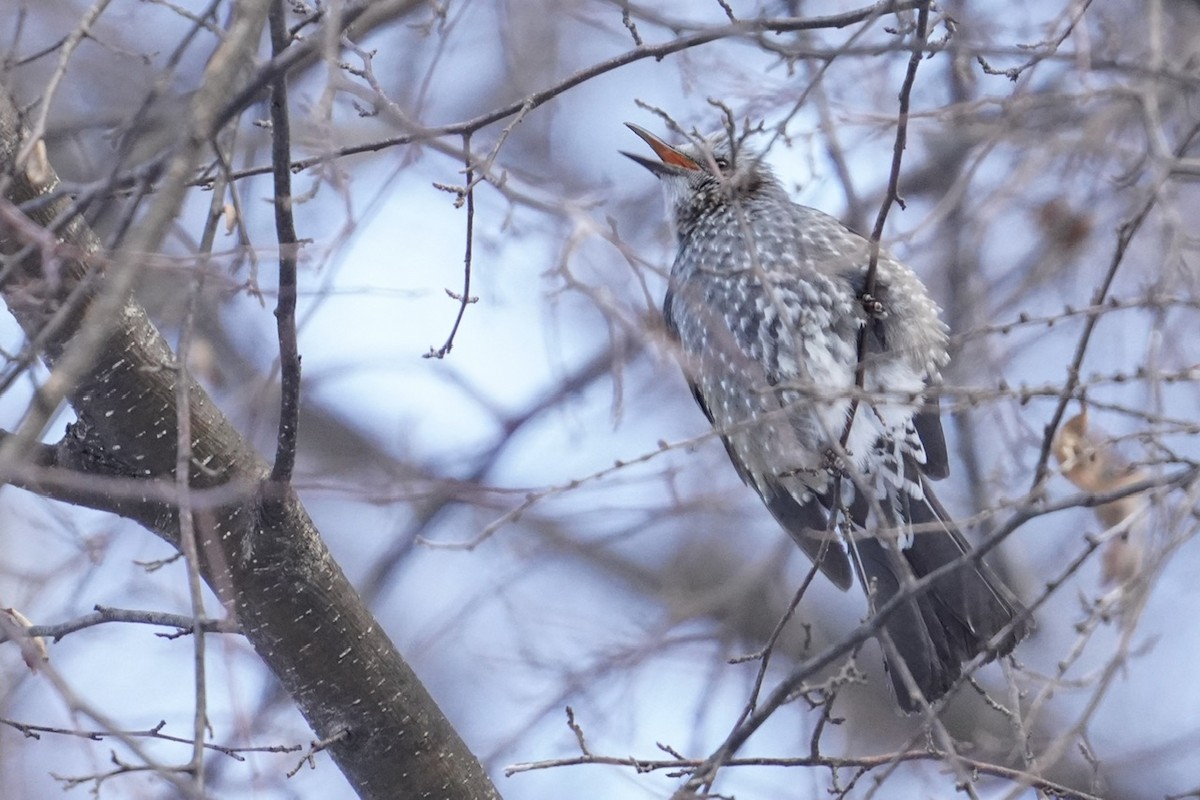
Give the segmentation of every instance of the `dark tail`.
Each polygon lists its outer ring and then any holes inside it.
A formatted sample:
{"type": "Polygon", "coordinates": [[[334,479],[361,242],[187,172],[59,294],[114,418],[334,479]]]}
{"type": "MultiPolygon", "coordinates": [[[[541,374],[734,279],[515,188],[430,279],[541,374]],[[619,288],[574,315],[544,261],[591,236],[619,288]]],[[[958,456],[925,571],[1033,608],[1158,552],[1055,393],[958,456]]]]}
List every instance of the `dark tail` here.
{"type": "MultiPolygon", "coordinates": [[[[885,622],[881,631],[891,643],[883,642],[885,661],[900,708],[907,713],[917,711],[921,706],[901,671],[892,663],[897,655],[906,667],[914,685],[928,702],[943,696],[960,679],[962,663],[984,653],[989,659],[1008,654],[1028,632],[1028,622],[1013,623],[1023,609],[999,579],[984,564],[967,562],[934,582],[927,590],[902,604],[885,622]]],[[[971,548],[932,494],[931,488],[923,481],[924,501],[905,497],[895,510],[902,519],[891,523],[901,528],[914,527],[911,545],[900,551],[870,536],[864,536],[851,547],[855,565],[869,597],[872,612],[888,603],[899,591],[906,571],[916,580],[959,558],[971,548]]]]}

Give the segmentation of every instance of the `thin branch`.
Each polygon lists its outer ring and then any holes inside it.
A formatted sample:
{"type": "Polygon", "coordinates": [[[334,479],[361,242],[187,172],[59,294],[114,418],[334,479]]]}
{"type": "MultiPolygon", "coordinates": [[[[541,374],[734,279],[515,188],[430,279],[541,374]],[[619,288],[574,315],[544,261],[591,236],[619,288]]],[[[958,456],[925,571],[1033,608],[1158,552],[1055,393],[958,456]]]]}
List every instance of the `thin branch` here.
{"type": "Polygon", "coordinates": [[[447,339],[438,350],[431,349],[423,357],[440,359],[448,355],[454,345],[454,340],[465,314],[467,306],[477,300],[470,295],[473,258],[474,225],[475,209],[475,188],[476,184],[470,145],[471,134],[466,132],[463,136],[463,150],[465,161],[465,187],[459,191],[459,199],[455,205],[462,205],[465,197],[466,213],[466,223],[463,286],[461,294],[456,297],[453,292],[446,292],[459,302],[458,312],[447,339]]]}
{"type": "Polygon", "coordinates": [[[772,653],[787,624],[791,619],[812,582],[818,573],[825,547],[830,546],[830,540],[826,539],[822,544],[822,549],[814,559],[805,577],[784,613],[777,622],[765,646],[756,652],[730,660],[730,663],[740,663],[751,660],[759,660],[760,662],[751,690],[749,698],[734,726],[740,725],[755,709],[766,675],[772,653]]]}
{"type": "MultiPolygon", "coordinates": [[[[286,484],[291,480],[295,465],[301,392],[301,363],[298,348],[296,324],[298,241],[294,222],[290,164],[291,140],[287,90],[287,71],[279,71],[272,84],[270,108],[274,195],[273,202],[277,239],[279,246],[279,294],[275,311],[280,358],[281,392],[276,454],[270,478],[274,484],[286,484]]],[[[286,25],[284,0],[274,0],[269,13],[269,22],[273,56],[278,59],[287,49],[290,42],[286,25]]]]}
{"type": "MultiPolygon", "coordinates": [[[[192,383],[187,366],[195,325],[196,314],[208,269],[218,226],[224,215],[224,199],[228,184],[226,174],[222,172],[216,180],[204,229],[198,249],[199,258],[194,279],[190,289],[175,360],[176,378],[175,385],[177,444],[174,478],[177,491],[177,507],[180,551],[184,557],[193,622],[192,628],[194,682],[193,749],[189,770],[198,793],[204,794],[204,740],[208,729],[207,706],[206,637],[203,623],[205,615],[199,538],[197,534],[197,520],[211,518],[206,514],[197,517],[193,512],[191,491],[193,456],[193,436],[191,394],[192,383]]],[[[232,131],[228,138],[233,139],[236,132],[232,131]]]]}
{"type": "Polygon", "coordinates": [[[886,194],[878,213],[870,239],[872,244],[864,293],[872,297],[875,291],[880,244],[888,215],[893,204],[898,204],[903,209],[905,205],[899,191],[899,184],[902,161],[907,142],[907,129],[912,91],[918,67],[925,56],[924,48],[928,34],[929,2],[924,2],[919,8],[914,40],[904,80],[898,97],[899,105],[896,132],[886,194]]]}
{"type": "Polygon", "coordinates": [[[293,769],[285,773],[288,778],[294,777],[306,763],[311,769],[315,769],[315,756],[335,744],[350,738],[350,728],[342,727],[330,736],[320,740],[315,740],[310,743],[309,749],[293,769]]]}
{"type": "MultiPolygon", "coordinates": [[[[928,1],[920,4],[912,51],[904,80],[899,95],[898,118],[887,192],[879,211],[869,243],[870,252],[863,289],[858,298],[866,316],[857,332],[856,349],[855,385],[860,391],[865,389],[869,328],[878,316],[887,312],[875,297],[881,237],[888,214],[893,203],[903,204],[898,189],[901,166],[907,139],[907,127],[911,92],[915,81],[916,71],[924,54],[924,46],[927,38],[929,5],[928,1]]],[[[837,456],[849,462],[847,448],[860,405],[859,397],[853,396],[847,411],[846,420],[838,443],[837,456]]],[[[842,478],[839,474],[834,481],[834,497],[841,497],[842,478]]],[[[830,516],[828,528],[832,533],[837,524],[836,505],[830,516]]],[[[868,487],[859,487],[859,491],[866,491],[868,487]]]]}
{"type": "MultiPolygon", "coordinates": [[[[822,767],[832,769],[873,769],[899,762],[944,761],[952,756],[948,753],[937,750],[910,750],[873,756],[847,757],[818,756],[773,758],[769,757],[735,758],[727,761],[726,766],[822,767]]],[[[505,768],[506,776],[558,767],[588,765],[603,765],[628,767],[642,773],[664,770],[694,772],[704,767],[705,762],[694,759],[643,759],[628,757],[582,755],[572,757],[514,764],[505,768]]],[[[1073,800],[1102,800],[1098,796],[1060,784],[1034,774],[1002,765],[956,755],[955,757],[972,770],[1045,792],[1051,796],[1073,800]]]]}
{"type": "MultiPolygon", "coordinates": [[[[0,725],[6,725],[21,733],[28,738],[39,739],[46,734],[80,738],[96,741],[103,741],[109,737],[147,738],[191,745],[193,740],[162,733],[167,722],[161,721],[151,728],[143,730],[89,730],[30,724],[4,718],[0,718],[0,725]]],[[[247,761],[241,754],[254,752],[277,753],[286,753],[297,752],[302,749],[302,745],[270,745],[235,747],[204,743],[206,749],[219,752],[241,762],[247,761]]]]}
{"type": "MultiPolygon", "coordinates": [[[[164,612],[115,608],[97,605],[93,612],[62,623],[29,626],[25,631],[26,636],[50,638],[57,641],[72,633],[100,625],[112,623],[142,624],[174,628],[178,631],[192,633],[198,625],[205,633],[239,633],[240,629],[236,621],[230,618],[220,619],[203,618],[198,620],[194,617],[164,612]]],[[[9,641],[8,631],[4,630],[0,632],[0,642],[9,641]]],[[[155,634],[166,638],[176,638],[176,633],[155,634]]]]}

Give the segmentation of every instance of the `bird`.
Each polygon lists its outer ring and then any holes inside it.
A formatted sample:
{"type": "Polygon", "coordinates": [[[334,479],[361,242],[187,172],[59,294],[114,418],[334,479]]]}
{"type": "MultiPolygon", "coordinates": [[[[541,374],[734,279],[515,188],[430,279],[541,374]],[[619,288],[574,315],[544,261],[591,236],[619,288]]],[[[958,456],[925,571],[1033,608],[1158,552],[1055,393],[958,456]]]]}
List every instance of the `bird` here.
{"type": "Polygon", "coordinates": [[[936,387],[948,359],[949,334],[939,309],[914,271],[880,247],[871,270],[873,244],[824,212],[795,203],[770,167],[732,128],[674,146],[643,128],[627,122],[658,158],[621,151],[660,179],[677,245],[661,313],[695,400],[719,436],[740,478],[756,492],[772,515],[830,581],[845,591],[858,576],[873,615],[912,582],[955,562],[922,591],[911,591],[876,627],[892,692],[900,711],[914,713],[943,697],[960,679],[963,663],[981,655],[988,660],[1009,654],[1031,628],[1027,611],[981,559],[968,557],[970,546],[929,485],[950,473],[936,387]]]}

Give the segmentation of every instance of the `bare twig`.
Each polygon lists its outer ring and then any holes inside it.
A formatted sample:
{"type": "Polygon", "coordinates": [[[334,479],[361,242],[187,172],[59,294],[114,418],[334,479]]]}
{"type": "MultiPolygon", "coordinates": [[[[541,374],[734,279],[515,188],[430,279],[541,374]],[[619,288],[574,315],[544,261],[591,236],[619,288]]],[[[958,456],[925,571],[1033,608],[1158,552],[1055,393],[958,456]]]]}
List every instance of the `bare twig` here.
{"type": "MultiPolygon", "coordinates": [[[[760,766],[791,767],[821,767],[833,770],[846,769],[874,769],[898,762],[929,761],[944,761],[949,755],[937,750],[910,750],[874,756],[850,757],[813,756],[784,758],[730,758],[724,765],[731,767],[760,766]]],[[[703,767],[705,762],[693,759],[663,759],[583,755],[572,757],[514,764],[505,768],[506,775],[567,766],[596,765],[625,766],[640,773],[667,770],[695,771],[703,767]]],[[[969,768],[978,772],[1006,780],[1017,786],[1029,787],[1066,800],[1101,800],[1095,796],[1018,769],[961,756],[956,756],[969,768]]]]}
{"type": "Polygon", "coordinates": [[[473,258],[475,203],[475,175],[470,155],[470,133],[464,133],[463,138],[463,151],[466,155],[465,176],[465,186],[459,192],[461,204],[465,198],[466,214],[465,246],[462,293],[456,298],[460,304],[449,335],[440,348],[431,350],[423,357],[440,359],[448,355],[453,346],[455,337],[465,314],[467,306],[475,300],[470,293],[473,258]]]}
{"type": "MultiPolygon", "coordinates": [[[[45,734],[82,738],[94,741],[103,741],[108,738],[148,738],[183,744],[192,745],[193,740],[168,734],[162,732],[167,723],[163,720],[151,728],[143,730],[91,730],[38,725],[0,718],[0,725],[5,725],[19,732],[27,738],[38,739],[45,734]]],[[[231,747],[206,742],[202,745],[207,749],[227,755],[237,761],[244,762],[243,753],[286,753],[297,752],[302,749],[302,745],[271,745],[231,747]]]]}
{"type": "MultiPolygon", "coordinates": [[[[130,623],[169,627],[185,633],[193,633],[198,621],[205,633],[239,633],[239,626],[232,619],[201,619],[197,621],[194,617],[164,612],[124,609],[97,605],[93,612],[65,622],[54,624],[32,625],[26,630],[27,636],[52,638],[57,641],[74,632],[109,623],[130,623]]],[[[8,640],[7,631],[0,631],[0,642],[8,640]]],[[[173,638],[178,634],[172,633],[155,634],[167,638],[173,638]]]]}
{"type": "Polygon", "coordinates": [[[330,736],[320,740],[315,740],[311,742],[308,750],[294,768],[286,773],[288,778],[295,777],[306,763],[312,769],[316,768],[315,756],[336,743],[348,738],[350,734],[349,728],[343,727],[330,736]]]}

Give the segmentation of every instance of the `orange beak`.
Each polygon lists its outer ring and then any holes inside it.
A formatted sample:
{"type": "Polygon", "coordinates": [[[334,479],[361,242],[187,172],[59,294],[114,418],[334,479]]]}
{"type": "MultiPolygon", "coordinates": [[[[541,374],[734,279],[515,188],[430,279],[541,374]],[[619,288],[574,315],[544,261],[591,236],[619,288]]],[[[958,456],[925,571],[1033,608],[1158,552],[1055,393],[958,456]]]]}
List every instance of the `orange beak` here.
{"type": "Polygon", "coordinates": [[[637,155],[622,151],[623,154],[646,168],[657,175],[671,174],[680,170],[699,170],[700,167],[695,160],[676,149],[645,129],[631,123],[624,124],[648,144],[659,158],[659,162],[637,155]]]}

